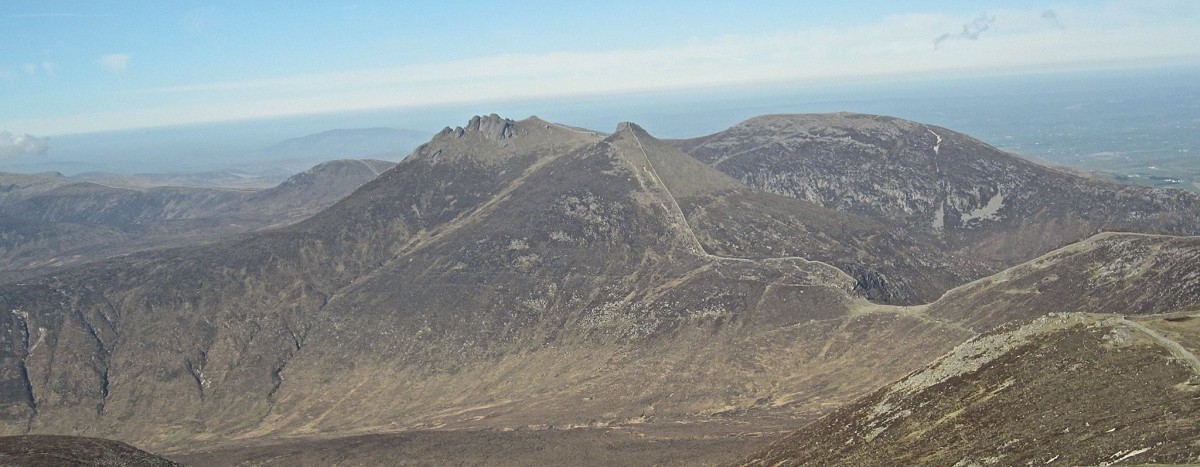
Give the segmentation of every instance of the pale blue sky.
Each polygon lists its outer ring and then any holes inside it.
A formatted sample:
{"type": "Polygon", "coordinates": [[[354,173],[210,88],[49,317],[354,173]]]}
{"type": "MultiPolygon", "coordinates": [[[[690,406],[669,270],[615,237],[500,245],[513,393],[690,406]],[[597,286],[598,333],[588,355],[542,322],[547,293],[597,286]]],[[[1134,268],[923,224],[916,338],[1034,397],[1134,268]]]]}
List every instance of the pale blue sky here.
{"type": "Polygon", "coordinates": [[[1200,63],[1200,2],[1177,0],[1066,2],[1009,1],[817,2],[654,2],[646,1],[330,2],[32,1],[10,0],[0,3],[0,135],[0,145],[18,145],[19,134],[39,136],[353,110],[715,86],[747,83],[824,82],[885,76],[982,75],[1045,70],[1200,63]]]}

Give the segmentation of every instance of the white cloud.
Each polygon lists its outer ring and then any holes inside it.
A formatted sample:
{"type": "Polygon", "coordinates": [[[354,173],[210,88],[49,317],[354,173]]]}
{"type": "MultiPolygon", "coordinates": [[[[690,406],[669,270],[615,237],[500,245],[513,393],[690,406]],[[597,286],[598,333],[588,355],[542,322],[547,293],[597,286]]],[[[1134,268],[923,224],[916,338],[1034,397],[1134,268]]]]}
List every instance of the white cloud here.
{"type": "Polygon", "coordinates": [[[1155,25],[1134,19],[1115,27],[1102,24],[1115,19],[1100,12],[1062,12],[1055,16],[1086,16],[1071,21],[1096,23],[1095,27],[1060,28],[1045,19],[1044,9],[993,11],[981,16],[962,17],[926,14],[891,16],[875,24],[852,27],[809,29],[785,34],[729,36],[656,48],[594,52],[517,53],[407,66],[256,80],[207,83],[151,89],[144,92],[263,98],[363,92],[364,101],[378,105],[430,104],[444,101],[500,99],[536,95],[563,95],[794,80],[816,80],[973,70],[994,72],[1029,66],[1073,66],[1084,61],[1106,66],[1121,61],[1200,56],[1200,41],[1193,41],[1195,28],[1193,24],[1155,25]],[[945,31],[960,31],[948,37],[971,39],[969,46],[932,48],[929,40],[945,31]]]}
{"type": "Polygon", "coordinates": [[[52,62],[48,61],[44,61],[40,64],[42,69],[48,76],[56,76],[56,64],[52,62]]]}
{"type": "Polygon", "coordinates": [[[116,74],[123,74],[127,71],[131,56],[123,53],[118,53],[114,54],[109,54],[101,56],[98,62],[103,67],[116,74]]]}
{"type": "Polygon", "coordinates": [[[32,155],[44,155],[48,148],[48,140],[45,138],[38,138],[28,134],[18,135],[14,135],[8,132],[0,132],[0,158],[5,158],[32,155]]]}
{"type": "Polygon", "coordinates": [[[31,76],[36,76],[38,67],[32,63],[27,63],[22,65],[22,69],[26,75],[31,76]]]}

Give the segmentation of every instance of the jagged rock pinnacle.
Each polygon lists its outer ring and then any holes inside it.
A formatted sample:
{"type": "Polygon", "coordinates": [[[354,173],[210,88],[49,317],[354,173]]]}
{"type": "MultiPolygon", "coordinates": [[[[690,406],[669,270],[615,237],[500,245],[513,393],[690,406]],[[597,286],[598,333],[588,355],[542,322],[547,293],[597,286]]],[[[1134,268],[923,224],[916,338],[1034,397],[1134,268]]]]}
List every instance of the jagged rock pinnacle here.
{"type": "Polygon", "coordinates": [[[505,118],[493,113],[487,116],[475,116],[471,118],[466,127],[457,127],[453,129],[446,127],[440,132],[439,136],[445,136],[452,135],[457,138],[463,137],[469,133],[479,134],[482,138],[497,141],[510,138],[515,135],[515,121],[505,118]]]}

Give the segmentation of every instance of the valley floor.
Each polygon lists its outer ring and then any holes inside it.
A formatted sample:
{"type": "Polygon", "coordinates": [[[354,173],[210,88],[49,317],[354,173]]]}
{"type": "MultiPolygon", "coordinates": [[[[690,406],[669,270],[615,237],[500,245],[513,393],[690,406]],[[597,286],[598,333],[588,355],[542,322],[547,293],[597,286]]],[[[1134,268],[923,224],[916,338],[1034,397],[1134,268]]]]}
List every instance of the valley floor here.
{"type": "Polygon", "coordinates": [[[741,421],[702,423],[668,423],[596,428],[552,428],[521,430],[435,430],[361,435],[242,441],[199,450],[165,454],[168,458],[187,465],[206,466],[242,465],[265,466],[404,465],[676,465],[680,466],[727,465],[780,439],[789,431],[784,426],[752,427],[741,421]]]}

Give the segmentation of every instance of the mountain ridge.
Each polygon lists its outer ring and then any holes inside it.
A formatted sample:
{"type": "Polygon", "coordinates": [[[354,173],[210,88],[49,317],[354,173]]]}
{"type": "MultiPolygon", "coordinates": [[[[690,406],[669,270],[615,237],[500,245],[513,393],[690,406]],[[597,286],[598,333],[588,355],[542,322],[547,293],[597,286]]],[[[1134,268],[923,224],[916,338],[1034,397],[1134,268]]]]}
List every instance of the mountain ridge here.
{"type": "Polygon", "coordinates": [[[0,286],[0,306],[12,311],[0,319],[0,428],[9,432],[83,433],[117,438],[175,452],[210,443],[421,430],[484,430],[503,440],[505,430],[587,427],[599,430],[658,430],[669,433],[785,433],[921,368],[998,320],[1035,319],[1051,311],[1090,311],[1098,301],[1129,302],[1146,315],[1195,305],[1197,297],[1154,274],[1161,269],[1181,278],[1196,274],[1196,238],[1105,235],[1059,252],[1016,264],[989,280],[969,281],[996,271],[949,251],[924,232],[888,232],[889,221],[749,188],[629,123],[608,135],[565,127],[533,117],[517,121],[492,114],[438,133],[409,157],[322,211],[295,224],[199,246],[138,253],[0,286]],[[980,306],[1022,280],[1042,284],[1043,303],[1015,301],[1013,316],[980,306]],[[907,301],[938,293],[926,305],[896,306],[886,291],[905,291],[907,301]],[[1058,300],[1080,282],[1089,284],[1089,300],[1058,300]],[[1135,288],[1172,299],[1138,302],[1126,292],[1135,288]],[[1041,282],[1059,270],[1081,270],[1082,277],[1041,282]]]}

